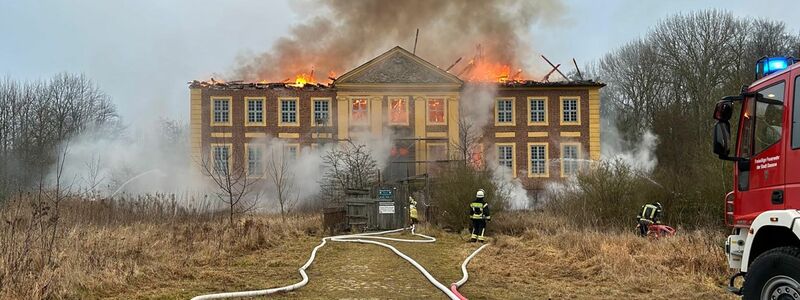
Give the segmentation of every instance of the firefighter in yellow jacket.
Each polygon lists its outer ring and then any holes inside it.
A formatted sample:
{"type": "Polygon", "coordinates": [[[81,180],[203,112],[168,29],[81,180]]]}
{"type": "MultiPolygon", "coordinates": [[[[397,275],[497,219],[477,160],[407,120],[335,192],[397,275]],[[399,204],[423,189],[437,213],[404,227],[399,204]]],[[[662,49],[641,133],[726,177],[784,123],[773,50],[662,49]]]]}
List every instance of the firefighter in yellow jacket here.
{"type": "Polygon", "coordinates": [[[417,203],[413,198],[414,197],[409,197],[409,215],[412,226],[418,223],[418,212],[416,207],[417,203]]]}
{"type": "Polygon", "coordinates": [[[481,189],[477,191],[475,200],[470,203],[470,208],[467,214],[470,216],[472,227],[470,242],[478,241],[482,243],[485,242],[485,230],[487,222],[491,219],[489,205],[485,201],[485,191],[481,189]]]}

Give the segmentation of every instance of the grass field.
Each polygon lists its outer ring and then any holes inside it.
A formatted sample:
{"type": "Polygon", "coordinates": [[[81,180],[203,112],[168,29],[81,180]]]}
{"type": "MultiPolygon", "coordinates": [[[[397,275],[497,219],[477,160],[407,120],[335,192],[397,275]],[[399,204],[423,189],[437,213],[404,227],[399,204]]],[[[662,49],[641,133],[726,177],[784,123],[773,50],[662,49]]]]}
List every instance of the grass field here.
{"type": "MultiPolygon", "coordinates": [[[[647,298],[652,299],[685,299],[689,298],[718,299],[729,297],[722,288],[726,273],[722,249],[717,245],[721,237],[701,232],[685,232],[673,239],[654,241],[644,240],[630,234],[562,231],[548,232],[532,229],[519,236],[496,236],[492,245],[479,254],[470,266],[471,280],[460,290],[469,297],[475,299],[560,299],[572,297],[591,299],[647,298]]],[[[208,254],[207,259],[193,259],[187,262],[171,261],[169,253],[148,263],[143,261],[127,282],[98,286],[85,292],[81,297],[128,299],[133,298],[187,298],[202,293],[266,288],[292,284],[300,279],[297,268],[305,262],[311,249],[319,242],[319,236],[294,236],[269,247],[236,253],[208,254]]],[[[311,279],[308,285],[296,292],[278,295],[274,298],[444,298],[442,293],[434,287],[412,266],[386,249],[372,245],[334,242],[321,249],[317,259],[308,272],[311,279]]],[[[427,228],[420,231],[438,237],[436,244],[417,244],[388,242],[418,261],[446,286],[460,278],[459,264],[478,245],[465,243],[464,236],[427,228]]],[[[157,246],[147,252],[158,253],[157,246]]]]}
{"type": "MultiPolygon", "coordinates": [[[[21,276],[23,284],[9,285],[11,277],[6,273],[0,296],[6,298],[157,299],[185,299],[204,293],[260,289],[288,285],[301,280],[297,270],[307,259],[311,250],[322,238],[319,216],[293,216],[284,223],[277,216],[255,215],[240,222],[233,228],[221,220],[145,222],[138,221],[119,225],[84,225],[65,226],[57,265],[30,276],[21,276]]],[[[712,231],[680,231],[677,237],[659,240],[642,239],[628,232],[580,230],[572,229],[564,219],[541,213],[517,213],[496,216],[491,244],[470,263],[470,281],[459,290],[470,299],[609,299],[632,298],[661,299],[733,299],[723,287],[728,274],[722,247],[724,233],[712,231]]],[[[270,297],[280,299],[398,299],[421,298],[445,299],[444,295],[426,280],[413,266],[384,248],[373,245],[333,242],[320,249],[317,259],[308,271],[310,283],[300,290],[270,297]]],[[[466,234],[448,233],[433,227],[421,226],[419,232],[436,237],[438,242],[430,244],[388,242],[419,262],[447,286],[461,277],[459,265],[479,244],[466,243],[466,234]]]]}

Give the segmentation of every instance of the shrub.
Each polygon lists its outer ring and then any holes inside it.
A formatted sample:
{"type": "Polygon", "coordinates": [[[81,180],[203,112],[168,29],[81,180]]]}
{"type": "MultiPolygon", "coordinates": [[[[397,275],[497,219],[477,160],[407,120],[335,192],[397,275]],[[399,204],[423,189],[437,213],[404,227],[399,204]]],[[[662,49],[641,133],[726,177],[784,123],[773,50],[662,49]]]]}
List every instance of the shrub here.
{"type": "Polygon", "coordinates": [[[432,182],[431,191],[432,203],[437,206],[437,210],[436,217],[438,222],[443,227],[458,231],[468,227],[468,221],[467,214],[469,203],[475,199],[475,194],[478,189],[484,189],[492,213],[501,212],[504,208],[505,199],[497,192],[497,188],[492,179],[491,174],[485,171],[479,171],[460,163],[453,163],[443,167],[434,182],[432,182]]]}
{"type": "Polygon", "coordinates": [[[633,226],[635,218],[641,205],[649,202],[662,201],[663,189],[636,170],[619,160],[600,162],[588,170],[562,184],[552,185],[547,192],[548,200],[544,206],[545,210],[568,218],[581,226],[614,226],[618,227],[633,226]]]}

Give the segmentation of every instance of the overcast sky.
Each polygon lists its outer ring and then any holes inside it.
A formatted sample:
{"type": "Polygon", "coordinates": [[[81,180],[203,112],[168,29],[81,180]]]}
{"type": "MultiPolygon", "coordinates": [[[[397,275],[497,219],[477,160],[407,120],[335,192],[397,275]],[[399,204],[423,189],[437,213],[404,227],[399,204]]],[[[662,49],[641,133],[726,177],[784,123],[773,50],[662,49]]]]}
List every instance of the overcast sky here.
{"type": "MultiPolygon", "coordinates": [[[[78,0],[74,1],[14,0],[0,0],[0,75],[23,80],[46,78],[58,72],[84,73],[112,96],[125,122],[131,124],[161,116],[187,121],[189,101],[187,82],[193,79],[206,79],[215,74],[229,72],[235,64],[236,57],[264,51],[293,24],[304,21],[304,17],[290,7],[288,1],[227,0],[223,1],[157,0],[78,0]]],[[[565,2],[566,9],[559,23],[537,24],[529,30],[534,47],[533,52],[545,54],[555,63],[568,64],[573,56],[582,65],[631,40],[643,35],[661,19],[672,14],[707,8],[721,8],[746,17],[766,17],[786,22],[792,32],[800,31],[800,21],[795,12],[796,0],[760,1],[736,0],[697,1],[686,0],[652,1],[633,0],[616,1],[573,0],[565,2]]],[[[397,41],[403,47],[406,41],[397,41]]]]}

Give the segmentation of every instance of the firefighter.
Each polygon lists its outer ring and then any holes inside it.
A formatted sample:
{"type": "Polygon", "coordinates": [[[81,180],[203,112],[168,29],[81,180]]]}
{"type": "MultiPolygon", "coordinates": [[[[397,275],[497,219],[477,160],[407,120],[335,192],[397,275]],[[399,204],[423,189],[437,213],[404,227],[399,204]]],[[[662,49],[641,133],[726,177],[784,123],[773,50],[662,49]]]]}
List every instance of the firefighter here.
{"type": "Polygon", "coordinates": [[[408,201],[409,199],[409,215],[412,226],[413,226],[419,222],[418,219],[418,212],[416,207],[417,203],[413,198],[409,196],[408,201]]]}
{"type": "Polygon", "coordinates": [[[663,210],[660,202],[656,202],[655,204],[646,204],[642,206],[640,212],[637,216],[638,221],[639,225],[639,232],[642,237],[647,236],[649,226],[652,224],[660,224],[661,219],[663,210]]]}
{"type": "Polygon", "coordinates": [[[468,213],[471,219],[472,227],[470,242],[478,241],[484,244],[485,240],[485,233],[486,223],[491,219],[489,205],[485,201],[485,191],[482,189],[478,189],[475,200],[470,205],[468,213]]]}

